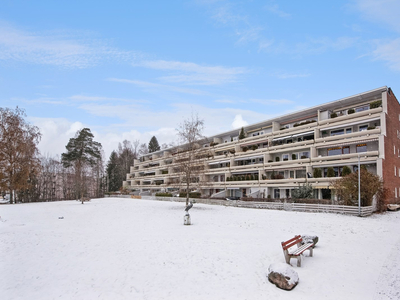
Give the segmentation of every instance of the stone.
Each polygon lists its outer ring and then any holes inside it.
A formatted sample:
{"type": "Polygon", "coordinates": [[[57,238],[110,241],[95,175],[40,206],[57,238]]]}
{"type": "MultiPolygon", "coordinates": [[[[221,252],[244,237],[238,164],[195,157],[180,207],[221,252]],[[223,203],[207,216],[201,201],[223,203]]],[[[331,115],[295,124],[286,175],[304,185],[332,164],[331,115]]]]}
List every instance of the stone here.
{"type": "Polygon", "coordinates": [[[279,288],[285,290],[291,290],[295,287],[296,287],[299,281],[299,278],[297,273],[290,265],[283,263],[274,263],[269,266],[268,271],[268,280],[279,288]]]}
{"type": "Polygon", "coordinates": [[[184,217],[184,225],[191,225],[191,219],[189,214],[186,214],[184,217]]]}
{"type": "Polygon", "coordinates": [[[314,248],[316,244],[317,244],[319,239],[318,236],[312,235],[302,235],[302,240],[303,240],[302,244],[310,243],[314,243],[313,249],[314,248]]]}

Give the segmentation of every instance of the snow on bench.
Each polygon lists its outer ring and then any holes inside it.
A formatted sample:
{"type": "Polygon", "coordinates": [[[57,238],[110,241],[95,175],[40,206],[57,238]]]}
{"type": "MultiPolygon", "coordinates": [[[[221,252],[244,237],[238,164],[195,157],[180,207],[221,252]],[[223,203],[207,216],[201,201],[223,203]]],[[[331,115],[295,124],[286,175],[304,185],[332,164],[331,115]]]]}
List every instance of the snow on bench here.
{"type": "Polygon", "coordinates": [[[309,253],[312,258],[313,254],[313,249],[314,243],[308,243],[302,244],[303,241],[301,236],[299,235],[298,235],[293,238],[287,241],[281,243],[282,245],[283,250],[285,258],[287,264],[290,264],[290,259],[293,258],[297,258],[297,266],[301,268],[301,255],[304,251],[309,250],[309,253]],[[297,248],[293,250],[291,248],[297,244],[297,248]]]}

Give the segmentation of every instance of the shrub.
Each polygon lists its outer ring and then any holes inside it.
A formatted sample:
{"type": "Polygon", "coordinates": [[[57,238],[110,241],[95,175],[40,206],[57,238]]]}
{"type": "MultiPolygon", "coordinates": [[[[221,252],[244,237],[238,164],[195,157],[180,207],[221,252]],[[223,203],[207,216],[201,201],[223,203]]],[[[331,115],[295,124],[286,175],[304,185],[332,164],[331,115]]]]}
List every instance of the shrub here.
{"type": "Polygon", "coordinates": [[[258,149],[258,145],[252,145],[252,147],[251,147],[253,151],[258,149]]]}
{"type": "Polygon", "coordinates": [[[313,171],[313,177],[316,178],[321,178],[322,176],[322,170],[319,168],[315,168],[313,171]]]}
{"type": "Polygon", "coordinates": [[[268,163],[272,163],[274,161],[272,160],[268,160],[268,163]]]}
{"type": "Polygon", "coordinates": [[[170,193],[163,193],[159,192],[161,193],[156,193],[155,196],[160,197],[172,197],[172,194],[170,193]]]}
{"type": "Polygon", "coordinates": [[[246,152],[248,149],[249,148],[245,146],[243,147],[242,148],[243,152],[246,152]]]}
{"type": "Polygon", "coordinates": [[[370,126],[366,129],[368,130],[372,130],[376,128],[375,126],[370,126]]]}
{"type": "Polygon", "coordinates": [[[309,158],[307,156],[303,155],[302,154],[301,159],[309,158]]]}
{"type": "Polygon", "coordinates": [[[374,101],[370,103],[370,109],[372,109],[380,107],[382,105],[382,101],[380,100],[376,101],[374,101]]]}
{"type": "Polygon", "coordinates": [[[277,156],[275,159],[276,162],[279,162],[280,160],[279,156],[278,158],[277,156]]]}
{"type": "Polygon", "coordinates": [[[262,180],[266,180],[267,178],[267,176],[263,174],[262,175],[262,180]]]}
{"type": "Polygon", "coordinates": [[[337,113],[333,113],[329,116],[332,118],[336,118],[338,116],[337,113]]]}
{"type": "Polygon", "coordinates": [[[301,124],[297,123],[296,123],[292,126],[295,127],[297,127],[301,124]]]}
{"type": "MultiPolygon", "coordinates": [[[[189,192],[189,198],[199,198],[201,197],[201,193],[199,192],[189,192]]],[[[187,193],[185,192],[180,192],[179,195],[180,198],[186,198],[187,193]]]]}
{"type": "Polygon", "coordinates": [[[352,114],[355,113],[355,110],[352,108],[347,111],[348,114],[352,114]]]}
{"type": "Polygon", "coordinates": [[[348,166],[344,166],[342,170],[342,175],[341,173],[342,177],[343,177],[347,175],[351,174],[351,170],[348,166]]]}
{"type": "Polygon", "coordinates": [[[296,154],[292,154],[292,160],[296,160],[297,159],[297,155],[296,154]]]}
{"type": "Polygon", "coordinates": [[[313,196],[313,190],[311,185],[309,184],[303,184],[303,186],[299,186],[299,188],[293,190],[292,193],[292,198],[295,199],[311,199],[313,196]]]}
{"type": "Polygon", "coordinates": [[[215,146],[219,144],[220,143],[215,142],[211,142],[210,145],[211,146],[215,146]]]}
{"type": "Polygon", "coordinates": [[[285,130],[286,128],[285,127],[281,127],[280,130],[285,130]]]}
{"type": "Polygon", "coordinates": [[[335,177],[335,173],[333,167],[328,167],[327,172],[327,177],[335,177]]]}
{"type": "Polygon", "coordinates": [[[258,174],[257,173],[254,177],[255,180],[258,180],[259,178],[258,174]]]}
{"type": "Polygon", "coordinates": [[[288,161],[288,158],[284,158],[283,161],[288,161]]]}

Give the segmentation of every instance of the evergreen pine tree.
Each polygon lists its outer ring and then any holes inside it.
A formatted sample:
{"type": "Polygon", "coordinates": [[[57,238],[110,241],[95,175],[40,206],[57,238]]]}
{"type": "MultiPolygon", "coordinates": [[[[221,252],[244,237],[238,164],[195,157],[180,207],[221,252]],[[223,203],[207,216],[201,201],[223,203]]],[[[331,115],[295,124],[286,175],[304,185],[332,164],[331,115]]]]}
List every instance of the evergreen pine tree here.
{"type": "Polygon", "coordinates": [[[244,139],[246,137],[245,134],[244,129],[242,126],[239,136],[239,140],[242,139],[244,139]]]}
{"type": "Polygon", "coordinates": [[[102,147],[100,143],[93,140],[94,136],[91,132],[89,128],[84,128],[76,132],[75,138],[71,138],[66,146],[67,152],[62,154],[62,163],[65,168],[74,167],[75,173],[75,196],[81,199],[83,205],[83,198],[87,190],[85,183],[86,178],[85,173],[86,169],[95,167],[101,160],[101,153],[102,147]]]}
{"type": "Polygon", "coordinates": [[[111,192],[118,191],[122,185],[123,178],[121,178],[121,167],[119,163],[119,161],[118,154],[114,151],[112,151],[109,160],[107,164],[106,170],[108,181],[108,191],[111,192]]]}
{"type": "Polygon", "coordinates": [[[160,150],[160,148],[157,138],[154,136],[153,136],[150,141],[148,147],[149,153],[155,152],[160,150]]]}

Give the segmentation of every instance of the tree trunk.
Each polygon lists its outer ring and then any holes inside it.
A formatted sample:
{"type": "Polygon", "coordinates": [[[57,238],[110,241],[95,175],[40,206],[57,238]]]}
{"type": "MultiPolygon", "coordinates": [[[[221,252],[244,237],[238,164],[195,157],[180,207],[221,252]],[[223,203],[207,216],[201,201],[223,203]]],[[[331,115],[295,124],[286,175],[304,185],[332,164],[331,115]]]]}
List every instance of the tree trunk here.
{"type": "Polygon", "coordinates": [[[186,206],[188,206],[189,202],[189,180],[187,177],[186,181],[187,181],[186,185],[187,189],[186,190],[186,206]]]}

